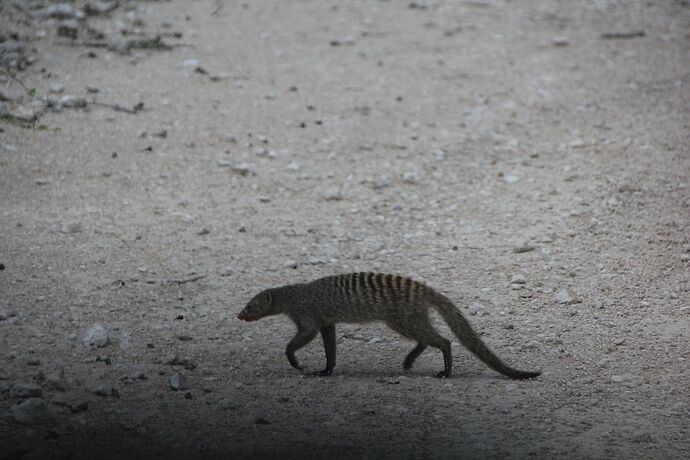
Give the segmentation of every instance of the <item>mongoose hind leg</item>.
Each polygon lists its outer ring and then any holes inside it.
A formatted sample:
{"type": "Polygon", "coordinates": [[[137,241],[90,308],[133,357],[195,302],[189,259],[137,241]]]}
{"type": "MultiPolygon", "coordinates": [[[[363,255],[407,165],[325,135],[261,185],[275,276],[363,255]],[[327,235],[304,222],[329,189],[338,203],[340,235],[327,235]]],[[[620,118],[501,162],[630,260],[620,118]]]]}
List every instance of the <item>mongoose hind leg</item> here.
{"type": "Polygon", "coordinates": [[[404,366],[408,364],[411,366],[415,359],[419,356],[426,346],[431,346],[441,350],[444,358],[444,370],[435,375],[439,378],[446,378],[450,376],[452,372],[452,354],[450,341],[439,334],[428,321],[428,317],[416,314],[414,318],[406,318],[394,321],[387,321],[388,326],[404,336],[417,341],[418,345],[412,351],[405,360],[404,366]]]}
{"type": "Polygon", "coordinates": [[[319,330],[309,328],[299,327],[296,334],[286,347],[286,354],[290,365],[296,369],[301,371],[303,370],[295,356],[295,352],[309,343],[315,337],[319,330]]]}
{"type": "Polygon", "coordinates": [[[320,371],[314,372],[312,376],[329,376],[331,375],[336,362],[336,344],[335,325],[322,326],[320,331],[321,331],[326,357],[326,368],[320,371]]]}
{"type": "Polygon", "coordinates": [[[404,361],[403,366],[404,370],[410,370],[412,367],[415,361],[428,346],[418,343],[414,349],[408,354],[404,361]]]}

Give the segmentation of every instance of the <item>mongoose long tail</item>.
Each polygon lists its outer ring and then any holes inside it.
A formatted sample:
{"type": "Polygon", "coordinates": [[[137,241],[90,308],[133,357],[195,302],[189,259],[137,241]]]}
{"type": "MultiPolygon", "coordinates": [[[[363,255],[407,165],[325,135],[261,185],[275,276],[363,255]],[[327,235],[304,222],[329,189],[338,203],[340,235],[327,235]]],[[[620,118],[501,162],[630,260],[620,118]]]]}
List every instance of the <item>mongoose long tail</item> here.
{"type": "Polygon", "coordinates": [[[510,367],[505,364],[490,350],[473,329],[467,320],[449,299],[439,295],[438,300],[432,304],[439,312],[452,330],[460,340],[464,346],[492,369],[502,374],[514,379],[528,379],[540,376],[540,372],[521,371],[510,367]]]}

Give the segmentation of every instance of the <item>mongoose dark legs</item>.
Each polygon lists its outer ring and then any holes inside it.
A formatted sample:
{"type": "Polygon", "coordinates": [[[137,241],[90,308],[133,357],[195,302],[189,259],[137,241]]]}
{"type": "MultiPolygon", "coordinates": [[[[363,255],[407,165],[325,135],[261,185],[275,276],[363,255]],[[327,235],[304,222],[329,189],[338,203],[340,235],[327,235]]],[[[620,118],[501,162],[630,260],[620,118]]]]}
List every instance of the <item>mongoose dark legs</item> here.
{"type": "Polygon", "coordinates": [[[316,335],[318,331],[310,329],[298,329],[298,332],[288,344],[286,348],[286,355],[291,366],[301,371],[302,369],[295,356],[295,352],[309,343],[316,335]]]}
{"type": "Polygon", "coordinates": [[[410,370],[412,367],[415,361],[428,346],[418,343],[414,349],[408,354],[404,361],[403,366],[404,370],[410,370]]]}
{"type": "Polygon", "coordinates": [[[404,360],[403,367],[409,370],[422,352],[430,345],[442,351],[444,359],[444,370],[438,373],[436,377],[449,377],[452,372],[452,355],[450,341],[438,334],[429,321],[429,310],[433,309],[439,312],[450,328],[466,348],[491,368],[513,379],[525,379],[537,377],[541,372],[521,371],[506,365],[487,347],[462,314],[448,298],[419,282],[399,276],[370,273],[352,273],[322,278],[309,283],[288,285],[263,291],[255,296],[237,317],[246,321],[254,321],[270,315],[287,314],[297,326],[297,333],[286,347],[286,354],[290,365],[302,371],[294,353],[315,338],[317,333],[321,331],[326,357],[326,368],[315,374],[325,376],[332,374],[336,360],[335,324],[339,322],[357,323],[383,321],[400,334],[418,343],[404,360]]]}
{"type": "Polygon", "coordinates": [[[326,368],[313,374],[323,376],[330,376],[336,363],[336,344],[335,325],[321,326],[321,333],[326,356],[326,368]]]}

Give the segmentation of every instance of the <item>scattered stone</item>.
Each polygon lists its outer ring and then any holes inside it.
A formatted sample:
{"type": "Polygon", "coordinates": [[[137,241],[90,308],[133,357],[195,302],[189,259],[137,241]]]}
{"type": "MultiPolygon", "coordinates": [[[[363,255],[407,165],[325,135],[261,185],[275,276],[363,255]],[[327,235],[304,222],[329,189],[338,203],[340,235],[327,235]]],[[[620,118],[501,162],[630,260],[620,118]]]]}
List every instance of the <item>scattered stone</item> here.
{"type": "Polygon", "coordinates": [[[46,402],[40,398],[29,398],[10,408],[12,415],[17,422],[26,425],[33,425],[49,423],[53,418],[46,402]]]}
{"type": "Polygon", "coordinates": [[[543,352],[543,348],[542,344],[537,341],[529,341],[520,348],[524,351],[536,351],[543,352]]]}
{"type": "Polygon", "coordinates": [[[216,82],[225,80],[229,78],[228,74],[224,72],[213,72],[208,75],[210,81],[216,82]]]}
{"type": "Polygon", "coordinates": [[[513,250],[514,253],[522,253],[529,252],[535,250],[535,246],[530,245],[526,243],[522,244],[514,247],[513,250]]]}
{"type": "Polygon", "coordinates": [[[332,187],[323,191],[321,194],[322,198],[327,201],[340,201],[344,199],[344,197],[341,188],[336,187],[332,187]]]}
{"type": "Polygon", "coordinates": [[[47,6],[38,12],[38,15],[45,18],[64,19],[83,19],[85,16],[84,12],[69,3],[59,3],[47,6]]]}
{"type": "Polygon", "coordinates": [[[231,276],[234,272],[233,267],[227,266],[220,271],[220,276],[224,277],[231,276]]]}
{"type": "Polygon", "coordinates": [[[298,265],[296,261],[292,260],[289,260],[285,262],[284,266],[287,268],[296,269],[298,265]]]}
{"type": "Polygon", "coordinates": [[[614,345],[619,346],[624,344],[626,340],[625,338],[620,338],[614,341],[614,345]]]}
{"type": "Polygon", "coordinates": [[[119,4],[119,0],[105,1],[95,1],[91,0],[86,3],[83,8],[85,13],[90,16],[102,15],[110,12],[116,9],[119,4]]]}
{"type": "Polygon", "coordinates": [[[505,174],[502,176],[502,180],[507,184],[513,184],[519,181],[519,177],[516,175],[512,173],[507,173],[509,174],[505,174]]]}
{"type": "Polygon", "coordinates": [[[180,372],[176,372],[169,377],[168,382],[170,389],[174,391],[178,391],[185,390],[187,387],[186,382],[184,376],[180,372]]]}
{"type": "Polygon", "coordinates": [[[248,163],[238,163],[231,166],[231,170],[235,173],[240,175],[244,177],[257,175],[252,165],[248,163]]]}
{"type": "Polygon", "coordinates": [[[62,232],[65,233],[71,234],[80,233],[83,231],[83,225],[79,222],[74,222],[68,224],[64,226],[62,232]]]}
{"type": "Polygon", "coordinates": [[[35,384],[31,383],[16,383],[11,387],[10,392],[10,397],[14,398],[18,398],[25,399],[34,397],[38,398],[42,396],[42,391],[41,387],[35,384]]]}
{"type": "Polygon", "coordinates": [[[88,328],[82,339],[82,343],[86,346],[91,348],[98,347],[96,348],[104,347],[109,344],[109,340],[108,333],[104,325],[100,323],[95,323],[88,328]]]}
{"type": "Polygon", "coordinates": [[[63,95],[58,101],[55,106],[57,110],[64,108],[81,108],[86,107],[87,103],[87,99],[81,96],[67,95],[63,95]]]}
{"type": "Polygon", "coordinates": [[[555,297],[555,301],[560,304],[564,304],[567,305],[580,303],[580,301],[576,295],[571,289],[567,288],[562,288],[556,292],[555,297]]]}
{"type": "Polygon", "coordinates": [[[237,143],[237,138],[235,134],[236,133],[231,132],[227,132],[224,137],[225,141],[233,144],[237,143]]]}
{"type": "Polygon", "coordinates": [[[410,184],[417,184],[419,181],[419,175],[415,172],[409,171],[404,173],[403,172],[402,178],[403,182],[410,184]]]}
{"type": "Polygon", "coordinates": [[[481,312],[482,314],[485,310],[484,305],[478,302],[472,302],[468,307],[468,308],[470,315],[476,315],[481,312]]]}
{"type": "Polygon", "coordinates": [[[52,93],[56,94],[64,92],[65,88],[63,84],[57,83],[51,83],[49,87],[49,92],[52,93]]]}
{"type": "Polygon", "coordinates": [[[631,374],[621,374],[619,375],[613,375],[611,378],[612,381],[616,383],[621,383],[629,381],[633,378],[631,374]]]}
{"type": "Polygon", "coordinates": [[[225,159],[222,159],[217,161],[217,165],[220,167],[230,167],[234,164],[229,160],[225,159]]]}
{"type": "Polygon", "coordinates": [[[199,67],[200,65],[199,61],[196,59],[187,59],[179,64],[178,67],[182,68],[191,69],[195,69],[199,67]]]}
{"type": "Polygon", "coordinates": [[[523,285],[527,283],[527,282],[525,275],[518,273],[512,275],[510,283],[513,284],[523,285]]]}
{"type": "Polygon", "coordinates": [[[557,36],[552,38],[551,42],[553,46],[560,47],[564,47],[569,45],[569,37],[565,36],[557,36]]]}

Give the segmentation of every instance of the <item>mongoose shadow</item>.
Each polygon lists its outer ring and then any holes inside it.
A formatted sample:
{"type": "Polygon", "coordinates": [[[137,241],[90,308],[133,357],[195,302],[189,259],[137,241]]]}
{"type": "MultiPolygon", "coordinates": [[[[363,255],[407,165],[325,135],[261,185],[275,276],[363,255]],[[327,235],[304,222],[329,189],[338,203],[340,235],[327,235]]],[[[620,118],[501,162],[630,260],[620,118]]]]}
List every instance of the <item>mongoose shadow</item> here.
{"type": "Polygon", "coordinates": [[[538,377],[541,372],[517,370],[505,364],[487,347],[462,314],[448,298],[422,283],[396,275],[364,272],[324,277],[308,283],[293,284],[265,290],[255,295],[237,317],[245,321],[254,321],[272,315],[285,314],[297,325],[297,332],[286,348],[287,359],[292,367],[303,371],[294,353],[309,343],[320,333],[322,338],[326,356],[326,368],[314,374],[322,377],[331,375],[336,363],[336,342],[335,323],[361,323],[381,321],[404,337],[416,341],[416,345],[404,359],[403,366],[405,370],[411,369],[416,359],[430,346],[442,351],[445,368],[435,376],[445,379],[451,375],[453,361],[450,341],[438,333],[429,321],[429,310],[433,308],[438,311],[453,332],[464,346],[492,369],[512,379],[528,379],[538,377]]]}

